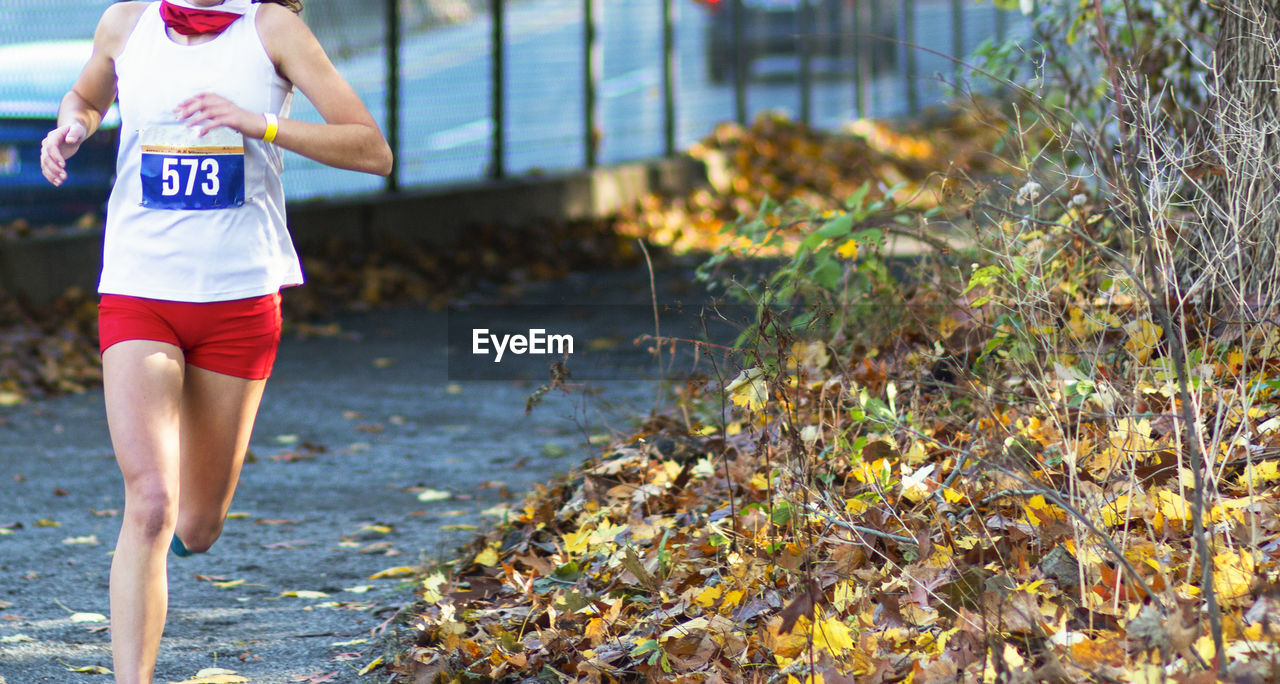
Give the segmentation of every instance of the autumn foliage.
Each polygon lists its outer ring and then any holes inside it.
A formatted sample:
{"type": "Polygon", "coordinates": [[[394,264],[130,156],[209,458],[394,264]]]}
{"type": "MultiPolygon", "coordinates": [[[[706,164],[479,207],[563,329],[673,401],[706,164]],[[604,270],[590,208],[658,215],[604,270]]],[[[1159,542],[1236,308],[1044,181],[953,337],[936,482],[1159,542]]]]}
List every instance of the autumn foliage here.
{"type": "MultiPolygon", "coordinates": [[[[959,681],[1213,681],[1219,665],[1237,681],[1274,680],[1279,600],[1274,592],[1280,411],[1273,398],[1280,343],[1272,328],[1180,309],[1169,327],[1143,276],[1121,258],[1101,259],[1099,245],[1123,245],[1123,217],[1078,185],[1050,191],[992,163],[978,146],[945,147],[946,135],[884,149],[766,117],[747,130],[728,129],[709,141],[734,160],[720,193],[646,206],[644,226],[672,242],[717,248],[713,266],[767,253],[782,264],[761,283],[719,282],[748,301],[767,304],[757,328],[745,332],[736,365],[688,379],[672,390],[672,405],[567,477],[538,490],[454,560],[426,570],[390,667],[414,681],[950,682],[959,681]],[[906,280],[891,279],[883,244],[888,232],[921,229],[942,222],[942,243],[963,235],[972,249],[931,251],[905,263],[906,280]],[[809,156],[803,172],[774,150],[863,150],[860,165],[809,156]],[[1188,439],[1207,456],[1207,494],[1196,503],[1188,439]],[[1204,595],[1212,588],[1225,649],[1217,651],[1204,595]],[[822,193],[782,184],[780,196],[757,189],[785,178],[823,185],[822,193]],[[1196,516],[1200,514],[1211,557],[1197,558],[1196,516]]],[[[991,120],[980,117],[950,125],[990,132],[991,120]]]]}

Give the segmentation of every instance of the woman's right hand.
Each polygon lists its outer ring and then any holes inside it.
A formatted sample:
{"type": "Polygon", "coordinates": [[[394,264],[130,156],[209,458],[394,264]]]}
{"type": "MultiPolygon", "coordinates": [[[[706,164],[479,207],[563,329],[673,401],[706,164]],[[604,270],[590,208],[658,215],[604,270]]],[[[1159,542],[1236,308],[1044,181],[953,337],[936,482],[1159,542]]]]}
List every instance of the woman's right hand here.
{"type": "Polygon", "coordinates": [[[66,161],[76,153],[87,136],[87,131],[82,123],[77,121],[57,128],[48,133],[42,142],[41,149],[41,169],[44,176],[53,186],[60,186],[66,179],[66,161]]]}

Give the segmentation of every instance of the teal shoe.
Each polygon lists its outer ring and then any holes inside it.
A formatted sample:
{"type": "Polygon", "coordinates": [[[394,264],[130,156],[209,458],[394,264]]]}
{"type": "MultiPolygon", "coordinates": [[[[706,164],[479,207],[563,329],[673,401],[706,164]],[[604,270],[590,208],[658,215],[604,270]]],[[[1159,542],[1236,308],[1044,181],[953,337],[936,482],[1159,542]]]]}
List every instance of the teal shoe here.
{"type": "Polygon", "coordinates": [[[188,550],[175,533],[172,539],[170,547],[172,552],[179,557],[188,557],[194,554],[188,550]]]}

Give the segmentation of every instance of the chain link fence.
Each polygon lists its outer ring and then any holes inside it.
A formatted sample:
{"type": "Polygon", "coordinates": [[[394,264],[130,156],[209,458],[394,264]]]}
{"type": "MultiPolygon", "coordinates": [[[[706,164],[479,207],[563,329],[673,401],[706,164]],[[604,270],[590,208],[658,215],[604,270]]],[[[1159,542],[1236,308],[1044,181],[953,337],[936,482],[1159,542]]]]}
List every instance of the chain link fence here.
{"type": "MultiPolygon", "coordinates": [[[[456,183],[524,174],[562,171],[669,155],[699,140],[727,119],[746,123],[768,109],[829,129],[860,117],[895,117],[944,101],[948,83],[961,74],[953,58],[965,58],[983,39],[1004,37],[1024,25],[1022,17],[973,0],[364,0],[306,0],[305,18],[337,66],[379,120],[397,152],[397,168],[390,180],[334,170],[291,154],[286,164],[286,185],[292,198],[331,197],[456,183]]],[[[0,0],[0,47],[36,41],[88,40],[108,0],[0,0]]],[[[297,96],[292,116],[320,121],[305,97],[297,96]]],[[[75,74],[27,75],[66,90],[75,74]]],[[[0,99],[14,97],[12,81],[0,73],[0,99]]]]}

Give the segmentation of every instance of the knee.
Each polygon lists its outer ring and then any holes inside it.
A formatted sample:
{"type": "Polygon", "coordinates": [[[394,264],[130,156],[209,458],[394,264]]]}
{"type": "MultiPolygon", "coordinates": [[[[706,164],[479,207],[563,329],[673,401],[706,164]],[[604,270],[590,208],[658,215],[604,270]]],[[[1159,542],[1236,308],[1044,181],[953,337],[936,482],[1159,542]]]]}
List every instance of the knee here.
{"type": "Polygon", "coordinates": [[[193,553],[202,553],[208,551],[221,535],[223,522],[221,518],[193,519],[187,520],[184,513],[183,519],[179,521],[177,533],[186,548],[193,553]]]}
{"type": "Polygon", "coordinates": [[[171,535],[177,519],[177,497],[175,492],[160,482],[131,483],[126,489],[124,523],[136,527],[147,539],[171,535]]]}

